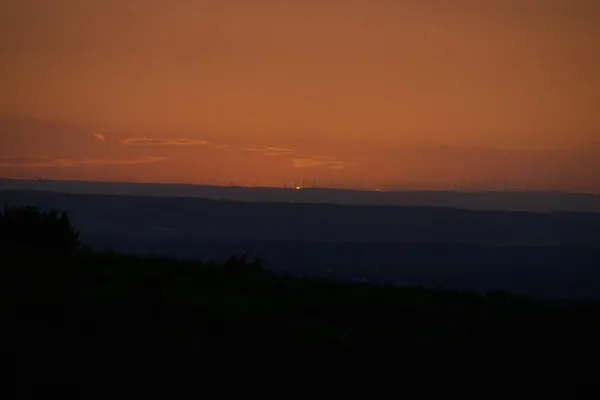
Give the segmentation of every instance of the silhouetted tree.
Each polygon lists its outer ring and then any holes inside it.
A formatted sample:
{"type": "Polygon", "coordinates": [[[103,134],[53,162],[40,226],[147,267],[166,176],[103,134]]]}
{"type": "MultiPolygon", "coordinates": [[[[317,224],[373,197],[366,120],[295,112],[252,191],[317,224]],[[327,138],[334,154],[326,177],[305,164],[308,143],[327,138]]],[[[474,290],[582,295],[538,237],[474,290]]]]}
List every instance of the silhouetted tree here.
{"type": "Polygon", "coordinates": [[[29,206],[21,207],[5,207],[4,212],[0,214],[0,249],[12,251],[47,252],[61,254],[69,253],[80,248],[79,233],[72,225],[66,212],[59,213],[56,211],[42,212],[38,208],[29,206]]]}

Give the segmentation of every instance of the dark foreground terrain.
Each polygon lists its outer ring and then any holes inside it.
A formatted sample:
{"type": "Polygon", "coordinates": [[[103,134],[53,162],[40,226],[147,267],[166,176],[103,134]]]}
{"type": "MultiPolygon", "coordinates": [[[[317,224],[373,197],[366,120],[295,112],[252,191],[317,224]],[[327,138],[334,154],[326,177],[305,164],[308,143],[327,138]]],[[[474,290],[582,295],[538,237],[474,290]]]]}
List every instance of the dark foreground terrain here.
{"type": "MultiPolygon", "coordinates": [[[[496,377],[529,367],[527,374],[541,374],[543,364],[566,379],[568,372],[596,364],[600,323],[600,307],[593,303],[545,303],[500,292],[480,294],[439,289],[377,285],[277,276],[263,269],[259,262],[235,256],[220,264],[94,252],[81,246],[67,216],[28,209],[7,209],[0,219],[2,315],[2,355],[17,375],[16,383],[22,392],[43,384],[83,388],[91,395],[107,389],[112,397],[121,392],[113,379],[116,375],[128,383],[139,382],[137,395],[158,381],[187,372],[204,385],[207,372],[197,372],[199,366],[228,380],[242,368],[246,376],[263,371],[260,380],[275,385],[272,369],[287,370],[297,384],[315,384],[300,378],[319,370],[323,374],[347,374],[347,368],[361,373],[363,379],[376,368],[396,376],[404,369],[421,371],[421,379],[431,380],[431,388],[449,394],[447,386],[434,385],[433,369],[442,369],[444,378],[466,379],[452,375],[465,363],[496,377]]],[[[508,378],[495,390],[521,390],[518,382],[508,378]]],[[[548,382],[535,393],[553,393],[548,382]]],[[[463,384],[474,388],[484,381],[463,384]]],[[[345,380],[345,390],[355,384],[345,380]]],[[[526,376],[531,386],[534,376],[526,376]]]]}
{"type": "Polygon", "coordinates": [[[445,290],[338,283],[308,279],[277,277],[262,271],[259,265],[235,258],[219,266],[163,259],[137,258],[114,254],[81,253],[63,257],[5,253],[3,257],[2,292],[4,296],[2,318],[4,360],[11,360],[24,386],[41,383],[87,385],[89,379],[106,387],[108,374],[119,373],[128,380],[140,374],[144,380],[160,371],[160,379],[166,379],[167,372],[199,367],[216,368],[215,362],[237,363],[241,360],[265,360],[276,355],[287,360],[279,366],[298,367],[304,364],[352,360],[354,368],[364,369],[373,357],[398,369],[398,364],[415,368],[415,361],[437,364],[441,362],[460,365],[475,356],[484,357],[478,365],[499,368],[507,359],[514,363],[538,363],[550,356],[553,366],[562,370],[574,360],[586,364],[595,360],[600,332],[600,307],[592,304],[544,304],[498,292],[483,295],[445,290]]]}

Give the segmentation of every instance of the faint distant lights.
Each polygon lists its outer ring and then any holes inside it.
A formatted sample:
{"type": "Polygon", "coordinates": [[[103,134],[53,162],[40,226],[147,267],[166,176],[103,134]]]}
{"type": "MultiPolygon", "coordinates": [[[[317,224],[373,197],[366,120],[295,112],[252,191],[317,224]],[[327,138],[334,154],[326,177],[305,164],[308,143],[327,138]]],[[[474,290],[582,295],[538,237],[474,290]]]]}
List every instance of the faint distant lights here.
{"type": "Polygon", "coordinates": [[[376,185],[342,184],[329,180],[318,182],[317,180],[304,178],[284,178],[280,182],[266,183],[260,184],[255,181],[251,181],[246,184],[234,181],[235,180],[224,181],[220,184],[231,187],[259,187],[280,188],[292,190],[337,189],[366,191],[380,193],[415,191],[448,191],[458,193],[469,193],[502,192],[510,193],[519,192],[527,192],[532,191],[532,188],[506,179],[474,181],[454,182],[416,182],[412,181],[402,182],[380,182],[376,185]]]}
{"type": "MultiPolygon", "coordinates": [[[[291,189],[298,190],[308,188],[317,188],[317,181],[313,179],[314,180],[303,179],[299,182],[297,179],[293,179],[293,182],[291,186],[288,187],[291,189]]],[[[282,185],[284,189],[288,188],[287,182],[282,185]]]]}

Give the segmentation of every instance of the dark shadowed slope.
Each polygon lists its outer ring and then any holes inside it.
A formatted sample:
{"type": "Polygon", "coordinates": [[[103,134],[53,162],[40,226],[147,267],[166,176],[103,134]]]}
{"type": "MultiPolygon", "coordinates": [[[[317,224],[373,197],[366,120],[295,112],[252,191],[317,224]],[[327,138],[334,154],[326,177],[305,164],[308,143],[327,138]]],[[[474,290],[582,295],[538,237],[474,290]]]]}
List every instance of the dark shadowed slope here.
{"type": "Polygon", "coordinates": [[[49,192],[17,191],[0,191],[0,204],[17,205],[37,205],[44,209],[68,210],[73,223],[78,226],[83,242],[99,250],[107,249],[140,254],[155,254],[188,259],[226,259],[232,254],[246,253],[263,259],[267,267],[284,274],[325,277],[343,280],[359,280],[440,286],[472,290],[487,290],[502,288],[513,292],[549,298],[565,297],[580,298],[600,298],[600,214],[473,211],[445,208],[374,206],[348,206],[320,204],[260,203],[217,201],[189,198],[62,194],[49,192]]]}

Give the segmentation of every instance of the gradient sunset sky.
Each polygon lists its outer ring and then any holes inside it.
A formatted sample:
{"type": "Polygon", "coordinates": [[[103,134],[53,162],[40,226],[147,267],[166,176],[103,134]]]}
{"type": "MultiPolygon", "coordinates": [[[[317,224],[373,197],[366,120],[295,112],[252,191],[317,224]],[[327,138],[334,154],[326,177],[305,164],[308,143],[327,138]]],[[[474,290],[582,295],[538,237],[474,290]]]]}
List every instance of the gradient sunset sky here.
{"type": "Polygon", "coordinates": [[[304,178],[319,184],[363,188],[449,188],[460,185],[478,189],[499,188],[600,192],[600,0],[172,0],[0,0],[0,177],[172,182],[282,186],[304,178]]]}

